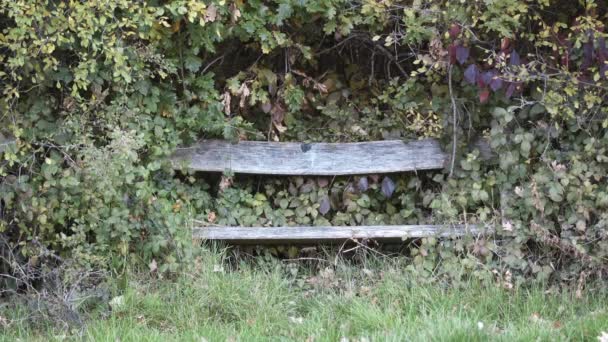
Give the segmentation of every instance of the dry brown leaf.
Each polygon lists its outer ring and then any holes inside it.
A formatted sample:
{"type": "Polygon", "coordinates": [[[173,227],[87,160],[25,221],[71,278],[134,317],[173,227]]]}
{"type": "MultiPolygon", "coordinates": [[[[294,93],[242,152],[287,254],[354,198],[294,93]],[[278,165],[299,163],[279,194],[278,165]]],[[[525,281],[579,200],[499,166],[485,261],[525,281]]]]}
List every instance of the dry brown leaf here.
{"type": "Polygon", "coordinates": [[[216,219],[216,213],[212,211],[208,213],[207,218],[207,219],[209,223],[214,223],[216,219]]]}
{"type": "Polygon", "coordinates": [[[503,230],[508,231],[513,231],[513,227],[511,221],[507,221],[509,220],[506,221],[502,224],[503,230]]]}
{"type": "Polygon", "coordinates": [[[241,13],[239,9],[236,5],[235,3],[232,3],[229,8],[229,9],[231,13],[231,19],[232,23],[234,23],[241,17],[241,13]]]}
{"type": "Polygon", "coordinates": [[[171,29],[173,33],[175,33],[179,31],[181,27],[181,20],[175,22],[171,25],[171,29]]]}
{"type": "Polygon", "coordinates": [[[238,91],[238,95],[240,96],[240,100],[239,104],[240,108],[244,108],[245,106],[246,101],[250,94],[250,90],[245,82],[240,87],[238,91]]]}
{"type": "Polygon", "coordinates": [[[152,273],[156,272],[158,268],[158,267],[157,263],[155,259],[153,259],[149,265],[150,271],[152,273]]]}
{"type": "Polygon", "coordinates": [[[232,177],[222,176],[220,181],[219,186],[220,191],[223,191],[228,188],[233,184],[233,180],[232,177]]]}
{"type": "Polygon", "coordinates": [[[229,92],[227,90],[222,96],[222,103],[224,110],[225,115],[229,116],[231,112],[230,108],[231,106],[231,96],[229,92]]]}
{"type": "Polygon", "coordinates": [[[217,16],[217,7],[213,4],[212,4],[206,9],[204,17],[205,22],[213,22],[216,20],[217,16]]]}
{"type": "Polygon", "coordinates": [[[271,114],[272,122],[276,124],[279,124],[283,122],[285,115],[286,111],[284,107],[279,103],[277,102],[272,108],[270,112],[271,114]]]}

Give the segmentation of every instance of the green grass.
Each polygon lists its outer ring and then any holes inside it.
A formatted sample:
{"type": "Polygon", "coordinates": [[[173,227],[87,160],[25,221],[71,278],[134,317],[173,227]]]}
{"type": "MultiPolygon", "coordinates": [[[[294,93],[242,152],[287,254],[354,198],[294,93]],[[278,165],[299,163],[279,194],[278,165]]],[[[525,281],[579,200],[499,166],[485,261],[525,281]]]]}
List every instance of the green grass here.
{"type": "MultiPolygon", "coordinates": [[[[343,338],[353,341],[478,341],[494,340],[515,341],[596,340],[602,331],[608,331],[608,294],[602,290],[587,290],[579,300],[570,292],[546,291],[542,288],[505,290],[497,286],[472,283],[456,288],[415,283],[395,262],[374,260],[354,265],[342,262],[325,270],[312,274],[303,267],[274,262],[254,266],[250,263],[242,263],[236,271],[222,271],[218,254],[209,254],[196,270],[172,280],[153,280],[133,276],[123,294],[124,303],[104,318],[98,315],[88,318],[86,328],[79,334],[68,334],[69,339],[104,341],[339,341],[343,338]]],[[[10,318],[4,329],[3,340],[60,340],[67,334],[55,328],[32,330],[18,320],[19,312],[3,313],[10,318]]]]}

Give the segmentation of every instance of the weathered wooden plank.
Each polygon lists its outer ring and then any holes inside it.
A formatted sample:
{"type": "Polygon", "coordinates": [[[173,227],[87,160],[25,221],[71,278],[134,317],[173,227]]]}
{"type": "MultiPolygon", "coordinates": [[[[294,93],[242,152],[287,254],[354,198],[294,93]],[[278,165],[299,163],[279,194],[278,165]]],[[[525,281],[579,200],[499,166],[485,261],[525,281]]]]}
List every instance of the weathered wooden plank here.
{"type": "Polygon", "coordinates": [[[219,140],[206,140],[192,147],[179,149],[172,158],[175,168],[186,167],[195,170],[221,172],[229,170],[235,173],[282,175],[344,175],[385,173],[422,170],[441,169],[450,156],[442,150],[439,141],[429,139],[417,141],[405,142],[399,140],[352,143],[307,143],[244,141],[237,143],[219,140]]]}
{"type": "Polygon", "coordinates": [[[418,238],[434,236],[439,237],[456,237],[469,234],[474,235],[490,232],[490,228],[473,225],[391,225],[387,226],[338,226],[298,227],[199,227],[193,229],[193,237],[205,240],[221,240],[230,242],[249,243],[265,242],[272,243],[285,241],[314,242],[332,240],[367,239],[390,240],[397,240],[411,238],[418,238]]]}

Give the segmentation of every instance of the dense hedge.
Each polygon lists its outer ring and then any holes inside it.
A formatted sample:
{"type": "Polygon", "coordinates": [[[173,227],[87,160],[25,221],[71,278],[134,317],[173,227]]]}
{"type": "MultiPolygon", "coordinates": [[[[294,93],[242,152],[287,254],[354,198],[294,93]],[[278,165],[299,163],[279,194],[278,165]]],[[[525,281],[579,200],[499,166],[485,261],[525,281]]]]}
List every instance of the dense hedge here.
{"type": "Polygon", "coordinates": [[[575,280],[603,272],[608,264],[608,154],[606,4],[602,1],[503,0],[499,1],[348,1],[344,0],[208,1],[45,1],[18,0],[0,2],[1,134],[16,137],[16,144],[5,151],[0,158],[0,228],[8,241],[26,257],[36,257],[41,246],[88,263],[112,262],[112,267],[154,259],[162,270],[175,270],[191,253],[189,229],[193,220],[225,224],[328,224],[447,222],[491,223],[498,233],[488,238],[458,241],[423,239],[412,248],[416,273],[458,277],[450,266],[459,263],[475,270],[493,270],[498,278],[575,280]],[[281,178],[277,179],[214,177],[173,173],[164,158],[178,146],[205,136],[239,139],[334,141],[438,137],[456,158],[443,172],[328,179],[281,178]],[[496,163],[483,163],[471,142],[486,136],[498,157],[496,163]]]}

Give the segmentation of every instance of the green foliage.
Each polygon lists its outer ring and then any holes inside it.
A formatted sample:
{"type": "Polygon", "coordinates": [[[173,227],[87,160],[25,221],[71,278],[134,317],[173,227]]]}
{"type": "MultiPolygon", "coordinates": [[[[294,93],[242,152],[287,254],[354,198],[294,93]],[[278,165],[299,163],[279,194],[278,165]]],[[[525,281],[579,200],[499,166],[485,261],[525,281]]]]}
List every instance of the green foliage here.
{"type": "Polygon", "coordinates": [[[417,241],[411,253],[421,274],[442,273],[449,276],[455,263],[512,271],[519,280],[529,277],[579,280],[606,270],[608,253],[607,214],[608,135],[606,19],[605,3],[540,0],[393,2],[325,0],[225,2],[186,0],[161,2],[105,1],[2,1],[0,7],[0,81],[4,85],[0,102],[0,134],[14,136],[17,142],[0,154],[0,229],[27,256],[36,256],[35,240],[65,255],[79,255],[84,260],[109,257],[118,268],[129,262],[159,262],[163,270],[173,269],[190,254],[188,223],[195,219],[217,224],[266,225],[305,225],[446,222],[487,223],[497,229],[497,237],[472,241],[417,241]],[[203,136],[283,141],[353,141],[439,137],[449,152],[456,141],[455,163],[442,172],[390,176],[396,192],[371,175],[322,181],[302,178],[251,180],[239,179],[216,190],[206,178],[174,173],[164,159],[177,148],[203,136]],[[474,144],[481,136],[488,141],[497,157],[495,162],[484,160],[474,144]]]}
{"type": "Polygon", "coordinates": [[[375,340],[407,341],[411,340],[524,341],[580,340],[595,341],[606,336],[608,294],[603,284],[596,283],[578,299],[571,291],[552,289],[537,285],[510,291],[499,286],[501,279],[484,283],[469,280],[456,287],[446,287],[442,283],[424,284],[416,273],[408,270],[407,265],[390,258],[363,257],[362,264],[340,259],[334,262],[335,255],[314,254],[329,261],[309,266],[292,262],[241,262],[237,270],[231,270],[223,255],[214,251],[205,253],[197,263],[175,279],[150,281],[149,274],[131,275],[129,286],[123,291],[110,297],[111,309],[104,300],[84,328],[67,331],[63,326],[55,327],[37,317],[38,331],[25,323],[32,318],[26,304],[12,306],[8,303],[0,307],[0,313],[9,329],[3,331],[4,340],[44,341],[60,336],[72,339],[106,340],[153,341],[179,340],[198,341],[203,338],[210,341],[239,340],[271,340],[281,335],[285,340],[375,340]]]}

